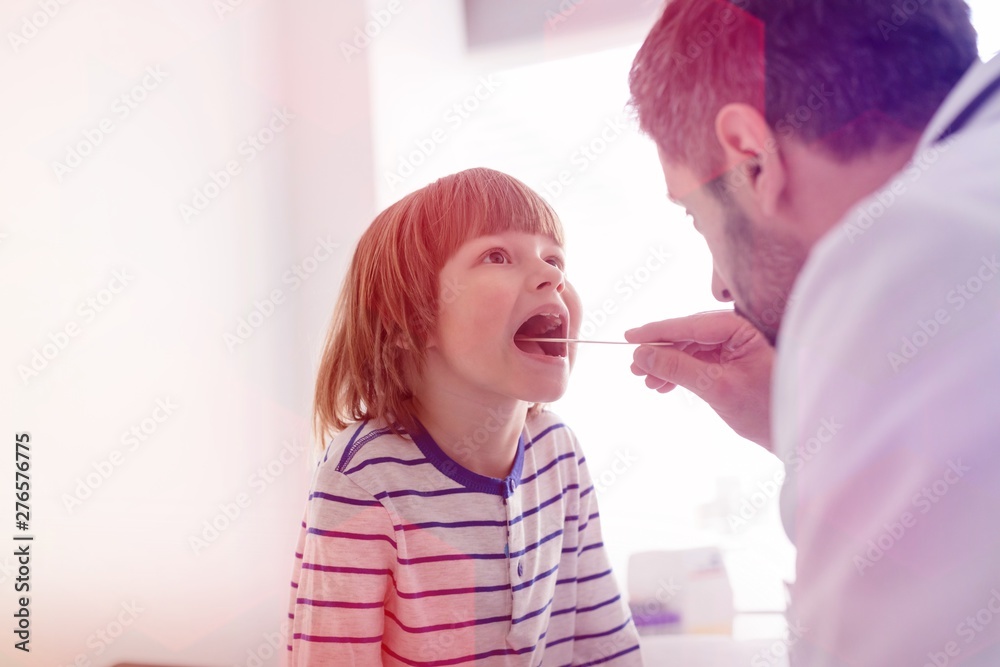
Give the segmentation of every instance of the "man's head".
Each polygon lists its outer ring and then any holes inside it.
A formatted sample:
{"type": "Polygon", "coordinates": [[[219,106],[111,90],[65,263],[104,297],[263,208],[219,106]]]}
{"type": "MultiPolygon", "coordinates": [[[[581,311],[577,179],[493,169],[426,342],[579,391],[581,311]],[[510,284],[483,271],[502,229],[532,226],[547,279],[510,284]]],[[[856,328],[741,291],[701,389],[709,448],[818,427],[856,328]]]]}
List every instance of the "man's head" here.
{"type": "Polygon", "coordinates": [[[656,141],[671,198],[685,205],[708,242],[714,258],[713,292],[719,300],[730,301],[774,343],[790,290],[813,244],[861,199],[876,190],[911,157],[916,141],[945,97],[978,56],[967,5],[962,0],[671,0],[635,58],[630,77],[632,102],[644,131],[656,141]]]}

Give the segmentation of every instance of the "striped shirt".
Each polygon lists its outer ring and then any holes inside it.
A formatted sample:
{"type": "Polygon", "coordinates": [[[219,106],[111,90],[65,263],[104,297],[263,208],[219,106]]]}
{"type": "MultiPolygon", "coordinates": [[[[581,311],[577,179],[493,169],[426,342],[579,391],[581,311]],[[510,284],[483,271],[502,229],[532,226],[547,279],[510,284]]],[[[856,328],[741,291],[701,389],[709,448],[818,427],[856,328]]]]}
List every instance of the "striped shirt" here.
{"type": "Polygon", "coordinates": [[[612,574],[603,545],[594,488],[575,435],[550,412],[528,420],[520,438],[512,470],[506,479],[489,478],[469,471],[450,459],[425,432],[404,439],[376,421],[356,424],[334,437],[315,473],[297,548],[291,589],[288,666],[370,667],[379,665],[435,667],[448,665],[493,666],[641,665],[637,633],[612,574]]]}

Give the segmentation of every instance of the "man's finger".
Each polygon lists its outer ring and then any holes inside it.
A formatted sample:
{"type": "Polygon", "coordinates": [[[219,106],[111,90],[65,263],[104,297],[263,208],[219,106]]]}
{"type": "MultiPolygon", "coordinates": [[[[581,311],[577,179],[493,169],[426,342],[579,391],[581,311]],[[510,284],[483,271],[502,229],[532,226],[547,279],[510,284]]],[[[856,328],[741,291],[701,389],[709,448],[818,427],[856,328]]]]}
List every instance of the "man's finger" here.
{"type": "Polygon", "coordinates": [[[634,365],[649,376],[653,376],[665,384],[672,384],[682,386],[699,395],[702,393],[698,385],[699,381],[708,376],[709,364],[677,350],[666,348],[659,348],[640,346],[634,354],[634,365]]]}
{"type": "Polygon", "coordinates": [[[625,337],[629,342],[638,343],[666,341],[689,341],[703,344],[716,345],[726,342],[741,325],[741,320],[732,310],[705,312],[685,317],[669,319],[648,324],[626,332],[625,337]]]}

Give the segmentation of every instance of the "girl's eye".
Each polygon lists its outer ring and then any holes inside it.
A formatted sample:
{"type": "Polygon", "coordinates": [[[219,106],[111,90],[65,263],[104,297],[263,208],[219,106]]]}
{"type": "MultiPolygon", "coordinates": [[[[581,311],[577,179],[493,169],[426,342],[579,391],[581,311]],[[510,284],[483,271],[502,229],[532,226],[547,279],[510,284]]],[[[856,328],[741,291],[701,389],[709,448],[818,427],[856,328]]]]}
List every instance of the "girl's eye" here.
{"type": "Polygon", "coordinates": [[[510,260],[505,251],[498,249],[492,249],[484,257],[484,263],[493,264],[498,264],[509,263],[510,260]]]}
{"type": "Polygon", "coordinates": [[[565,265],[562,259],[556,256],[554,256],[547,259],[546,261],[561,271],[565,272],[565,265]]]}

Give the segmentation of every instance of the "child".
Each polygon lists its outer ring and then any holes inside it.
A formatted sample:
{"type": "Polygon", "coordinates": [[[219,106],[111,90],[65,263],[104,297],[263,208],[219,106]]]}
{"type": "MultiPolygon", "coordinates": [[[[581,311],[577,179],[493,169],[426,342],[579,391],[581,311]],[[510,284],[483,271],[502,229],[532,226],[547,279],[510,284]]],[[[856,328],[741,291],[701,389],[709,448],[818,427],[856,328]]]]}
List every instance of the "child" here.
{"type": "Polygon", "coordinates": [[[321,442],[336,431],[315,473],[300,537],[292,582],[288,663],[295,666],[460,665],[639,665],[638,636],[613,578],[602,543],[594,488],[574,434],[540,405],[564,394],[575,350],[564,342],[526,341],[522,338],[573,338],[579,326],[581,307],[564,275],[563,232],[554,211],[523,183],[493,170],[474,169],[443,178],[395,203],[375,219],[358,244],[325,346],[316,387],[315,424],[321,442]]]}

